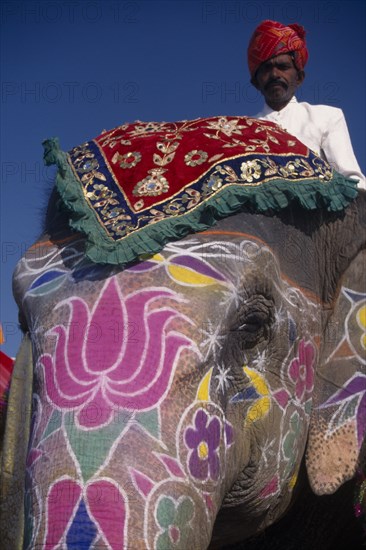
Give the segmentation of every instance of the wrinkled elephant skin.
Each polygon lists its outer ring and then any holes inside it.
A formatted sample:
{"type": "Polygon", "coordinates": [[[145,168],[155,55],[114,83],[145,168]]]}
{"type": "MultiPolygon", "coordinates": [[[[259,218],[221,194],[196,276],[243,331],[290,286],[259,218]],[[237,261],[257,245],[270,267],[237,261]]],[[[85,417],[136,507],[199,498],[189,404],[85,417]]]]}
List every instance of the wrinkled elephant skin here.
{"type": "Polygon", "coordinates": [[[107,548],[206,549],[211,541],[216,548],[259,532],[282,515],[289,505],[304,452],[312,489],[319,494],[330,493],[353,475],[365,429],[365,290],[362,286],[362,249],[365,245],[364,195],[360,196],[344,214],[306,213],[294,207],[274,216],[243,213],[224,219],[212,229],[167,245],[162,252],[124,270],[89,263],[85,258],[83,237],[52,228],[19,262],[14,278],[15,295],[32,339],[35,370],[32,433],[27,462],[26,497],[26,536],[30,548],[107,548]],[[235,506],[235,525],[230,519],[230,508],[235,506]],[[221,507],[217,528],[213,531],[216,517],[221,507]]]}

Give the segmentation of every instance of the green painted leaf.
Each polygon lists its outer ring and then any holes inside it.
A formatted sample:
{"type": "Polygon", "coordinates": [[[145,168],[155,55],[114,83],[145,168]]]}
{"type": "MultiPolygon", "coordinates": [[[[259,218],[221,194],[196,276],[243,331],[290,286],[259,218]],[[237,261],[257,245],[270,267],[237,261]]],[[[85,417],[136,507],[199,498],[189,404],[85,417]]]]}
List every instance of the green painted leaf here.
{"type": "Polygon", "coordinates": [[[160,527],[164,528],[168,528],[172,524],[174,523],[176,511],[175,508],[175,504],[173,500],[169,497],[165,497],[160,500],[157,510],[156,515],[157,521],[160,527]]]}
{"type": "Polygon", "coordinates": [[[54,410],[50,418],[43,434],[41,438],[41,442],[42,441],[58,430],[61,427],[62,423],[62,414],[59,410],[54,410]]]}
{"type": "Polygon", "coordinates": [[[106,461],[113,445],[127,429],[131,414],[126,412],[126,414],[118,416],[118,421],[112,420],[109,425],[98,429],[91,429],[87,430],[79,428],[76,424],[74,414],[72,413],[67,413],[64,418],[64,425],[66,433],[72,449],[79,464],[84,481],[86,481],[94,475],[106,461]]]}
{"type": "Polygon", "coordinates": [[[159,418],[158,409],[154,409],[146,412],[137,413],[135,419],[148,433],[157,439],[161,438],[160,437],[160,423],[159,418]]]}
{"type": "Polygon", "coordinates": [[[312,409],[312,399],[308,399],[305,403],[305,412],[306,414],[310,414],[312,409]]]}

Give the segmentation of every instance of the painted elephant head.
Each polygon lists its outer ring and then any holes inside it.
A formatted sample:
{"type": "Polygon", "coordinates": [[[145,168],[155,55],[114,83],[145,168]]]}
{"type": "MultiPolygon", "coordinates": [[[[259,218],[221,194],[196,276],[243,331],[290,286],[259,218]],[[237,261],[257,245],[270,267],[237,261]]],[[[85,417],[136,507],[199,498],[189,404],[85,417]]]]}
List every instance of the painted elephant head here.
{"type": "Polygon", "coordinates": [[[84,257],[85,238],[65,228],[62,216],[51,223],[47,232],[19,262],[14,278],[15,295],[32,342],[34,370],[33,421],[27,460],[25,548],[111,548],[202,549],[240,540],[264,529],[284,513],[292,498],[304,452],[311,485],[317,494],[331,493],[354,474],[365,427],[365,290],[363,284],[365,251],[365,194],[361,194],[343,213],[306,212],[293,204],[279,213],[255,214],[247,210],[221,221],[211,229],[166,245],[162,251],[124,270],[92,263],[84,257]]]}

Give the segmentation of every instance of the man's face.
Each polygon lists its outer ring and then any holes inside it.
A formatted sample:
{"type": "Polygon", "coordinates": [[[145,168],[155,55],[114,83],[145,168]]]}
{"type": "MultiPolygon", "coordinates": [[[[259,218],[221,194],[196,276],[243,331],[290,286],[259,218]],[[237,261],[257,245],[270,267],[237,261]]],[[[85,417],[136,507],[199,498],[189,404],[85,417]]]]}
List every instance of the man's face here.
{"type": "Polygon", "coordinates": [[[252,81],[255,87],[261,92],[265,99],[267,104],[273,109],[278,111],[285,107],[294,95],[296,90],[303,80],[305,75],[303,71],[298,71],[294,64],[292,57],[288,54],[281,54],[266,61],[261,65],[257,71],[255,76],[252,81]]]}

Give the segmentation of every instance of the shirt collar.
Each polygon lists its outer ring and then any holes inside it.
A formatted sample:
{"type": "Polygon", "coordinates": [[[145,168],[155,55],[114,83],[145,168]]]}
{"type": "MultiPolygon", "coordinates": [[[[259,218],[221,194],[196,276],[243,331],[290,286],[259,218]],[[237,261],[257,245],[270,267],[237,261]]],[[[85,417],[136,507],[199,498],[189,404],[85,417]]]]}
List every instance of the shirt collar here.
{"type": "Polygon", "coordinates": [[[277,112],[282,113],[289,109],[293,105],[298,103],[296,98],[294,95],[289,102],[284,108],[279,111],[275,111],[265,103],[261,113],[262,116],[265,116],[272,113],[277,112]]]}

